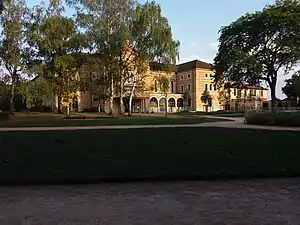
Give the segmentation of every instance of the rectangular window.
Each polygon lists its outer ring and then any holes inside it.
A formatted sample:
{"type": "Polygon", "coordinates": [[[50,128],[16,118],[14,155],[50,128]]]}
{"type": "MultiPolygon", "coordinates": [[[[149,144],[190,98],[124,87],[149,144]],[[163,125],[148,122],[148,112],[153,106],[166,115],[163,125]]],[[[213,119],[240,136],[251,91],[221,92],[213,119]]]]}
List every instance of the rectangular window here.
{"type": "Polygon", "coordinates": [[[187,77],[190,78],[190,74],[189,73],[187,77]]]}
{"type": "Polygon", "coordinates": [[[216,85],[215,83],[214,87],[214,91],[216,91],[217,90],[216,85]]]}
{"type": "Polygon", "coordinates": [[[263,91],[261,89],[260,94],[260,96],[263,97],[263,91]]]}
{"type": "Polygon", "coordinates": [[[256,90],[254,90],[254,96],[256,96],[256,90]]]}
{"type": "Polygon", "coordinates": [[[181,85],[181,93],[185,92],[184,91],[183,85],[181,85]]]}
{"type": "Polygon", "coordinates": [[[208,88],[208,84],[205,84],[205,89],[207,92],[208,88]]]}
{"type": "Polygon", "coordinates": [[[192,85],[188,84],[188,89],[187,87],[188,91],[191,91],[191,86],[192,85]]]}
{"type": "Polygon", "coordinates": [[[181,76],[181,80],[183,80],[183,76],[181,76]]]}
{"type": "Polygon", "coordinates": [[[234,96],[236,96],[237,92],[236,94],[236,89],[234,87],[234,96]]]}
{"type": "Polygon", "coordinates": [[[210,91],[214,90],[213,89],[213,84],[210,84],[210,91]]]}
{"type": "Polygon", "coordinates": [[[247,90],[245,88],[244,93],[245,98],[247,95],[247,90]]]}
{"type": "Polygon", "coordinates": [[[205,77],[208,77],[208,74],[205,74],[205,77]]]}

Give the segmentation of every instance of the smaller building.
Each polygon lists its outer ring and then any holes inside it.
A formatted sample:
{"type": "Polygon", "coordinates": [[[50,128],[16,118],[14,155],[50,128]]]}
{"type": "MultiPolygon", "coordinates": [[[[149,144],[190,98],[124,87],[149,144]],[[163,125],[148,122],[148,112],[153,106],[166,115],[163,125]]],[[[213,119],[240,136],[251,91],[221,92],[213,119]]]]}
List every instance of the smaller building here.
{"type": "Polygon", "coordinates": [[[240,111],[249,110],[258,110],[263,108],[263,103],[268,101],[267,100],[267,93],[268,89],[257,85],[241,85],[229,83],[225,84],[225,92],[229,97],[229,101],[224,104],[223,103],[224,110],[233,110],[237,111],[242,110],[240,111]]]}

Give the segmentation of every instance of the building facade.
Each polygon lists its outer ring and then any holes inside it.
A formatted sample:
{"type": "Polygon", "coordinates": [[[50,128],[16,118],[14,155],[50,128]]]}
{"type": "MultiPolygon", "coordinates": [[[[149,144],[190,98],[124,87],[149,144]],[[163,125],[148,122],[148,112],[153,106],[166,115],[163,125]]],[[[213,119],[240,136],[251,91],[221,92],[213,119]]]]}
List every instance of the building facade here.
{"type": "MultiPolygon", "coordinates": [[[[132,112],[147,112],[152,113],[165,112],[166,104],[168,112],[176,112],[185,110],[190,111],[207,111],[230,110],[255,109],[262,108],[263,102],[267,101],[267,89],[259,86],[240,86],[232,84],[226,84],[223,86],[227,101],[220,101],[220,91],[214,83],[214,73],[212,65],[198,60],[188,62],[178,65],[167,72],[161,64],[151,64],[143,78],[143,88],[138,87],[134,94],[132,102],[132,112]],[[160,78],[163,76],[168,77],[170,83],[168,92],[161,91],[160,78]],[[203,101],[202,96],[205,91],[210,94],[207,101],[203,101]]],[[[71,111],[84,111],[92,108],[96,111],[99,106],[99,99],[87,92],[78,92],[74,98],[71,111]]],[[[115,112],[120,111],[120,95],[115,93],[113,104],[115,112]]],[[[129,102],[129,95],[125,93],[123,99],[124,110],[128,112],[129,102]]],[[[102,111],[109,111],[108,101],[104,101],[102,111]]]]}

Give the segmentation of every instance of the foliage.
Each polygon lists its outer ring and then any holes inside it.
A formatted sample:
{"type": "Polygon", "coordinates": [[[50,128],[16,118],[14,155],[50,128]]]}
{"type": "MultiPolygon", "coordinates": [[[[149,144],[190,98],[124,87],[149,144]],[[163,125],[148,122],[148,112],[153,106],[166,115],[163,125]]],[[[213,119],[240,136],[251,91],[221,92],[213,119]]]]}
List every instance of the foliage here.
{"type": "Polygon", "coordinates": [[[161,92],[164,94],[168,93],[170,88],[170,80],[167,76],[163,75],[159,77],[158,80],[161,92]]]}
{"type": "Polygon", "coordinates": [[[16,87],[22,78],[22,74],[26,71],[26,61],[27,55],[26,49],[24,45],[25,37],[25,23],[27,19],[27,10],[26,6],[25,1],[21,0],[8,0],[4,2],[5,9],[0,16],[0,25],[1,29],[0,44],[0,66],[4,68],[3,73],[0,74],[2,83],[9,84],[9,109],[10,113],[14,113],[14,100],[16,89],[16,87]]]}
{"type": "MultiPolygon", "coordinates": [[[[105,86],[108,86],[111,111],[112,113],[112,100],[115,95],[120,97],[121,109],[123,96],[130,96],[130,103],[135,92],[140,92],[144,90],[144,80],[148,67],[149,62],[155,62],[165,64],[167,70],[171,64],[175,64],[178,53],[179,42],[173,40],[172,35],[171,28],[166,18],[162,17],[160,6],[153,1],[143,4],[139,4],[132,0],[120,1],[121,0],[103,1],[99,3],[73,0],[75,1],[68,1],[69,4],[78,6],[78,20],[82,28],[86,30],[90,52],[97,53],[97,55],[104,65],[101,70],[106,81],[105,86]]],[[[100,87],[103,84],[99,83],[100,87]]]]}
{"type": "Polygon", "coordinates": [[[165,115],[167,118],[168,112],[168,93],[170,89],[170,78],[166,75],[160,75],[162,76],[158,77],[158,81],[160,89],[160,91],[164,94],[165,98],[165,115]]]}
{"type": "Polygon", "coordinates": [[[41,109],[43,104],[45,101],[50,102],[48,101],[52,102],[54,101],[53,86],[48,80],[41,76],[42,77],[37,77],[33,80],[21,83],[20,92],[26,99],[26,101],[35,107],[39,109],[41,109]]]}
{"type": "Polygon", "coordinates": [[[278,0],[275,4],[266,6],[263,10],[252,13],[248,13],[229,25],[224,27],[220,31],[221,34],[219,39],[220,43],[217,55],[214,60],[214,67],[216,71],[215,81],[219,83],[226,81],[234,81],[242,83],[250,83],[256,80],[266,81],[271,90],[271,95],[274,107],[276,102],[276,97],[275,93],[278,75],[278,71],[283,68],[287,73],[293,65],[298,61],[300,56],[299,39],[300,30],[299,26],[300,20],[300,2],[293,0],[278,0]]]}
{"type": "Polygon", "coordinates": [[[204,91],[201,96],[201,101],[206,104],[208,103],[210,96],[210,94],[208,90],[204,90],[204,91]]]}
{"type": "Polygon", "coordinates": [[[279,126],[296,127],[300,127],[300,113],[298,112],[251,112],[246,115],[246,122],[249,124],[262,125],[279,126]]]}
{"type": "Polygon", "coordinates": [[[186,91],[183,93],[183,97],[184,101],[189,101],[187,100],[191,98],[191,94],[190,91],[186,91]]]}
{"type": "Polygon", "coordinates": [[[5,0],[1,0],[0,3],[0,15],[5,8],[5,5],[4,4],[5,0]]]}
{"type": "Polygon", "coordinates": [[[226,88],[223,86],[219,88],[218,89],[218,100],[220,104],[225,106],[226,105],[230,103],[231,99],[231,92],[230,88],[226,88]]]}
{"type": "Polygon", "coordinates": [[[286,94],[289,99],[296,99],[296,100],[300,99],[300,72],[298,72],[294,74],[291,79],[288,79],[284,82],[286,82],[286,84],[282,89],[285,95],[286,94]]]}
{"type": "Polygon", "coordinates": [[[80,81],[77,73],[79,69],[84,63],[84,57],[79,53],[82,49],[85,43],[84,35],[80,33],[76,23],[72,18],[66,17],[61,15],[63,8],[58,1],[51,1],[47,7],[44,3],[35,7],[32,13],[31,18],[32,21],[28,25],[27,43],[29,44],[31,52],[31,59],[35,72],[43,76],[51,81],[55,87],[55,92],[58,96],[58,111],[61,113],[62,100],[69,104],[70,100],[75,96],[72,95],[81,88],[80,81]]]}

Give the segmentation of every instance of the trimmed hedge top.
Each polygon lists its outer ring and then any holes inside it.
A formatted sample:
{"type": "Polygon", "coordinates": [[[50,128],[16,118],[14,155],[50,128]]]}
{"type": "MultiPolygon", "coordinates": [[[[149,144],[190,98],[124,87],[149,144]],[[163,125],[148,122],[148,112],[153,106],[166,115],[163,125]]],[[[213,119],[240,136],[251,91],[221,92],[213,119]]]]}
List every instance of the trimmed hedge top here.
{"type": "Polygon", "coordinates": [[[294,127],[300,127],[300,113],[299,111],[297,112],[252,112],[247,114],[245,118],[247,123],[249,124],[262,125],[279,126],[294,127]]]}

